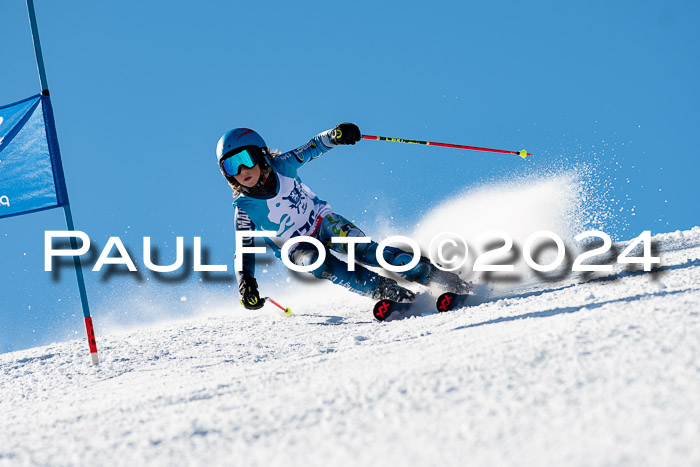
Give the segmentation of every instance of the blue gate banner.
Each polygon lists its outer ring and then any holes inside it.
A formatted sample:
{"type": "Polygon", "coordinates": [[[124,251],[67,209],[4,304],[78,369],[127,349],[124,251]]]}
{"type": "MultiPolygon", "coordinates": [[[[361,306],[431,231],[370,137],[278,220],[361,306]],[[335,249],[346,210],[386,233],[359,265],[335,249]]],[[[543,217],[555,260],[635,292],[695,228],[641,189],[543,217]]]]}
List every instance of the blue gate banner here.
{"type": "Polygon", "coordinates": [[[45,95],[36,95],[18,102],[0,107],[0,218],[24,214],[66,205],[68,201],[64,177],[57,141],[53,113],[49,96],[45,95]]]}

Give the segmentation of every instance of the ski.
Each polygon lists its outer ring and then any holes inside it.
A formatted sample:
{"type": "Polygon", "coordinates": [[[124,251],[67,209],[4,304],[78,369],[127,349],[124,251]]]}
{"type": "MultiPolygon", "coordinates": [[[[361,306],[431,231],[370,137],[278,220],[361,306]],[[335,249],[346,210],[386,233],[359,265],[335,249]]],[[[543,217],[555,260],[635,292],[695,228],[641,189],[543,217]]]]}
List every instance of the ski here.
{"type": "MultiPolygon", "coordinates": [[[[384,321],[394,312],[404,312],[409,310],[415,305],[416,301],[406,302],[398,302],[386,299],[382,299],[375,303],[373,310],[374,317],[379,321],[384,321]]],[[[435,305],[438,312],[446,312],[464,307],[468,305],[469,294],[459,294],[451,292],[445,292],[436,298],[435,305]]]]}
{"type": "Polygon", "coordinates": [[[436,301],[436,307],[439,312],[445,312],[460,308],[467,306],[468,298],[471,296],[468,294],[459,294],[451,292],[445,292],[438,297],[436,301]]]}
{"type": "Polygon", "coordinates": [[[373,314],[375,318],[379,321],[383,321],[387,319],[392,312],[399,311],[405,311],[409,309],[413,306],[415,302],[398,302],[386,299],[382,299],[375,303],[373,310],[373,314]]]}

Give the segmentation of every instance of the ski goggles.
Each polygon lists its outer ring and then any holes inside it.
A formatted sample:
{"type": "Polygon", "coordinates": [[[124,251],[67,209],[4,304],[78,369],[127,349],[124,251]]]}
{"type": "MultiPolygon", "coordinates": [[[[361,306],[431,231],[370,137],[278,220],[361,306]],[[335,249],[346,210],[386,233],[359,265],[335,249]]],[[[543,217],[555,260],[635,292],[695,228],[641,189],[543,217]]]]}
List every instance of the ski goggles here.
{"type": "Polygon", "coordinates": [[[226,175],[231,176],[235,176],[240,174],[241,166],[243,166],[250,169],[256,165],[259,158],[262,154],[262,152],[259,148],[252,146],[242,148],[239,152],[229,155],[222,159],[220,164],[226,175]]]}

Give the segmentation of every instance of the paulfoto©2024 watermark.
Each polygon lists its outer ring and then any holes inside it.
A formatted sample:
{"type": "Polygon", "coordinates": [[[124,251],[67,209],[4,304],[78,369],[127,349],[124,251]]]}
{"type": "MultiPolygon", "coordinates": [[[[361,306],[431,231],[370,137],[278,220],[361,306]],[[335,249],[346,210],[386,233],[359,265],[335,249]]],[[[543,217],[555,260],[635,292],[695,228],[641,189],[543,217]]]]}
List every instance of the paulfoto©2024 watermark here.
{"type": "MultiPolygon", "coordinates": [[[[522,259],[528,267],[539,273],[553,272],[561,267],[572,248],[567,246],[559,235],[552,231],[542,230],[531,233],[519,248],[514,248],[513,237],[504,231],[493,230],[483,232],[474,239],[479,243],[488,242],[499,246],[479,252],[470,269],[475,272],[514,272],[517,260],[522,259]],[[539,262],[545,249],[555,251],[547,256],[547,262],[539,262]],[[502,258],[509,254],[512,262],[505,265],[502,258]]],[[[614,246],[610,236],[599,230],[588,230],[577,235],[572,239],[579,244],[594,246],[580,253],[570,262],[571,272],[603,272],[614,270],[611,261],[596,261],[609,255],[614,246]]],[[[280,257],[285,266],[296,272],[312,272],[326,260],[327,249],[316,237],[298,236],[285,241],[281,246],[280,257]],[[298,265],[289,260],[289,253],[298,243],[309,243],[319,254],[311,265],[298,265]]],[[[390,236],[379,242],[376,255],[378,263],[385,269],[392,272],[405,272],[417,265],[422,255],[420,247],[416,241],[406,236],[390,236]],[[391,265],[384,260],[383,251],[389,245],[406,244],[412,252],[413,258],[409,263],[401,265],[391,265]]],[[[433,237],[428,248],[428,259],[438,268],[445,271],[455,271],[464,267],[470,255],[469,243],[459,233],[447,231],[433,237]]],[[[52,271],[54,258],[83,256],[90,250],[91,240],[84,231],[45,231],[45,271],[52,271]],[[70,239],[72,248],[57,248],[53,242],[58,239],[70,239]],[[78,248],[77,239],[82,243],[78,248]]],[[[660,263],[660,257],[653,256],[651,232],[647,229],[630,242],[614,259],[619,264],[640,264],[645,271],[651,271],[652,265],[660,263]]],[[[104,265],[124,265],[131,272],[137,272],[138,268],[121,239],[117,236],[109,238],[92,268],[93,272],[100,272],[104,265]],[[117,256],[111,256],[116,248],[117,256]]],[[[176,260],[170,265],[156,265],[152,258],[151,237],[143,237],[143,263],[148,270],[159,273],[169,273],[178,271],[183,267],[185,252],[183,237],[176,237],[176,260]]],[[[237,235],[235,243],[236,251],[234,268],[237,272],[242,270],[242,257],[246,254],[264,254],[269,252],[265,246],[243,246],[243,238],[255,237],[277,238],[274,231],[252,231],[242,235],[237,235]]],[[[228,272],[228,266],[224,264],[203,264],[201,237],[193,237],[193,272],[228,272]]],[[[371,237],[333,237],[332,242],[346,245],[349,271],[355,271],[355,245],[372,242],[371,237]]]]}

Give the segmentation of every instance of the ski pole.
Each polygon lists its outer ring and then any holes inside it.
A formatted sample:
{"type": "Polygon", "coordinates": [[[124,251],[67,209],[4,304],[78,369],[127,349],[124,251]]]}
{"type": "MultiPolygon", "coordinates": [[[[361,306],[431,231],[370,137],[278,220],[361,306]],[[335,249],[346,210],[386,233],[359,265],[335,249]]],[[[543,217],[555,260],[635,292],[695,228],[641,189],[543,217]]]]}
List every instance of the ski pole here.
{"type": "Polygon", "coordinates": [[[264,297],[265,300],[270,302],[280,309],[281,310],[283,315],[285,316],[289,316],[293,313],[289,307],[286,308],[282,306],[269,297],[264,297]]]}
{"type": "Polygon", "coordinates": [[[525,150],[517,151],[511,151],[480,147],[443,143],[424,141],[389,137],[366,135],[362,135],[363,139],[382,141],[388,141],[404,143],[427,145],[444,147],[462,149],[470,150],[491,152],[517,155],[524,159],[528,156],[533,156],[525,150]]]}

